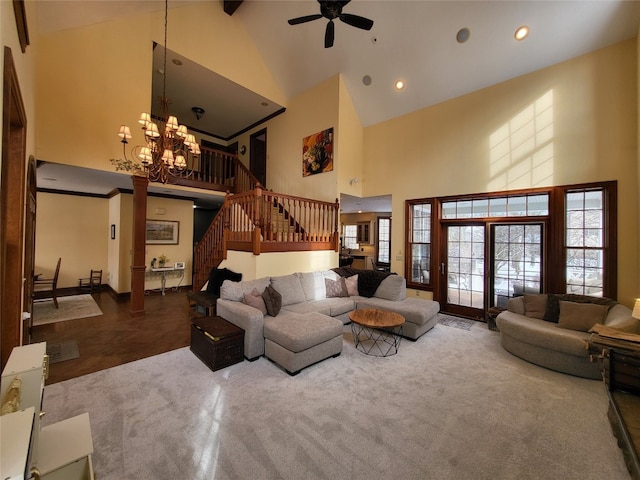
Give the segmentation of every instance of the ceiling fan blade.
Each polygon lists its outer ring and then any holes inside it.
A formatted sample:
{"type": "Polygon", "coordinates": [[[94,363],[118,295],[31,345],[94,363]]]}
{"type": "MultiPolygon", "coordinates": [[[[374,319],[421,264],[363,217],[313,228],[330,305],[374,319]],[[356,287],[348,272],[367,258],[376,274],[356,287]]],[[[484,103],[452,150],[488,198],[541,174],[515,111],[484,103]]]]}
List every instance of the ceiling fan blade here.
{"type": "Polygon", "coordinates": [[[340,20],[354,27],[366,30],[370,30],[374,23],[372,20],[356,15],[345,13],[339,15],[340,20]]]}
{"type": "Polygon", "coordinates": [[[324,43],[325,48],[329,48],[333,46],[334,40],[335,25],[333,21],[334,20],[330,20],[327,25],[325,35],[325,45],[324,43]]]}
{"type": "Polygon", "coordinates": [[[323,17],[322,16],[321,14],[312,14],[314,15],[310,15],[289,19],[288,22],[291,25],[295,25],[312,21],[323,17]]]}

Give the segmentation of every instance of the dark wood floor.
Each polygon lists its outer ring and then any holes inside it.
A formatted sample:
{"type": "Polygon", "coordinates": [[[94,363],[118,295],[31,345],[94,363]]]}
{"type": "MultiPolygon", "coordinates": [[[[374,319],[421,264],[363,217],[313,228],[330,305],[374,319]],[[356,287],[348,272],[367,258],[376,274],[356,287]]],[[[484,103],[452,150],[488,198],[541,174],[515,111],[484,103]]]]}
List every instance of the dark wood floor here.
{"type": "Polygon", "coordinates": [[[166,296],[150,295],[145,297],[145,316],[133,318],[129,316],[130,302],[117,299],[107,291],[94,293],[93,297],[102,310],[103,315],[33,327],[31,343],[42,342],[53,343],[69,340],[76,340],[79,348],[79,358],[50,365],[49,377],[45,384],[51,384],[190,345],[190,324],[185,290],[180,292],[167,292],[166,296]]]}

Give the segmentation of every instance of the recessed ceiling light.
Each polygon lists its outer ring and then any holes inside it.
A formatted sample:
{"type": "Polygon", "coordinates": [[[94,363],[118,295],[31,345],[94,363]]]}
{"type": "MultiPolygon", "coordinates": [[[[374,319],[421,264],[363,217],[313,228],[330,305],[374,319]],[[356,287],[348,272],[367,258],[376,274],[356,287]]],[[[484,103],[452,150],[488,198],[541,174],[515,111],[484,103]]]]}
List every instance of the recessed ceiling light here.
{"type": "Polygon", "coordinates": [[[269,105],[268,102],[262,101],[261,104],[261,106],[266,107],[269,105]]]}
{"type": "Polygon", "coordinates": [[[370,75],[364,75],[362,79],[362,83],[366,86],[367,86],[371,85],[372,81],[372,79],[370,75]]]}
{"type": "Polygon", "coordinates": [[[521,41],[525,39],[528,36],[529,32],[529,27],[525,26],[520,26],[515,32],[514,37],[516,40],[521,41]]]}
{"type": "Polygon", "coordinates": [[[183,64],[182,61],[176,58],[177,59],[173,59],[172,62],[173,63],[178,66],[181,66],[183,64]]]}
{"type": "Polygon", "coordinates": [[[405,82],[402,80],[397,80],[394,85],[395,89],[399,91],[403,90],[405,87],[405,82]]]}
{"type": "Polygon", "coordinates": [[[469,28],[465,27],[464,27],[457,32],[456,39],[458,43],[462,44],[466,42],[467,42],[470,37],[470,32],[469,28]]]}

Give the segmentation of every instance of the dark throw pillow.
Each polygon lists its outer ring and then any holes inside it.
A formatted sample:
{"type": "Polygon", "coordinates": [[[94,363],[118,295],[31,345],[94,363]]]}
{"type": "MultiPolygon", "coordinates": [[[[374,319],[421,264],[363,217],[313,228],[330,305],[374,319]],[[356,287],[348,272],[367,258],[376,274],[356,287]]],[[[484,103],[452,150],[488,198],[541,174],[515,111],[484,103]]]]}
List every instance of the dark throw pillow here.
{"type": "Polygon", "coordinates": [[[270,285],[267,286],[262,294],[268,315],[275,317],[278,314],[281,308],[282,304],[282,298],[281,294],[270,285]]]}

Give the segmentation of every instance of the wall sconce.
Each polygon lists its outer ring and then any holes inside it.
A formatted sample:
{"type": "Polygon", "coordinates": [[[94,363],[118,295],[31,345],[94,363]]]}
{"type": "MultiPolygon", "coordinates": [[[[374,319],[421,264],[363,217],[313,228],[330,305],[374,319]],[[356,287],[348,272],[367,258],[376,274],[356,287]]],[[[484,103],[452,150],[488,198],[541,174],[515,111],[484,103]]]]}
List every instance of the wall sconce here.
{"type": "Polygon", "coordinates": [[[352,185],[359,182],[359,178],[357,177],[355,177],[349,180],[349,184],[352,185]]]}
{"type": "Polygon", "coordinates": [[[243,144],[240,148],[240,154],[244,155],[246,152],[246,146],[244,145],[243,144]]]}

